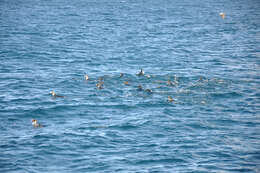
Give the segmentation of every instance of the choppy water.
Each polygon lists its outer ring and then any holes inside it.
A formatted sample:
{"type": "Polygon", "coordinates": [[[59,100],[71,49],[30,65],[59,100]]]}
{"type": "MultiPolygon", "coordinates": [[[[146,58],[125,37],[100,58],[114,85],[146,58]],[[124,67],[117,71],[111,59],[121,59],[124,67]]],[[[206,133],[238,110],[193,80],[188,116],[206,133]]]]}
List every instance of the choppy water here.
{"type": "Polygon", "coordinates": [[[120,0],[77,0],[73,1],[63,0],[11,0],[0,0],[0,172],[260,172],[260,77],[259,73],[260,59],[260,4],[258,0],[239,1],[188,0],[180,1],[160,0],[156,1],[120,0]],[[45,127],[41,128],[32,128],[31,119],[36,119],[45,127]],[[104,89],[97,89],[96,85],[100,77],[104,78],[104,89]],[[66,98],[55,98],[48,93],[53,90],[66,98]],[[142,67],[147,76],[136,76],[142,67]],[[219,15],[220,11],[227,13],[224,20],[219,15]],[[90,81],[84,80],[84,74],[89,74],[90,81]],[[173,102],[167,102],[168,95],[173,97],[173,102]],[[143,91],[137,91],[137,85],[142,85],[143,91]],[[166,85],[170,79],[175,85],[166,85]],[[152,89],[150,93],[144,89],[152,89]],[[120,78],[120,72],[125,75],[120,78]],[[130,85],[124,85],[127,80],[130,85]]]}

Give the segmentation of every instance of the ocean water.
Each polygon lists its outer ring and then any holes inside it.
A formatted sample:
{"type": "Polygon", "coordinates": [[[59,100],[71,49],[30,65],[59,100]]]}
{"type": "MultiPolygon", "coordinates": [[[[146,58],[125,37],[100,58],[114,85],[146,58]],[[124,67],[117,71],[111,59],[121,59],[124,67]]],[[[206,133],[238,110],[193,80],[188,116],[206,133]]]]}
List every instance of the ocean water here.
{"type": "Polygon", "coordinates": [[[97,0],[0,0],[0,172],[34,173],[39,172],[138,172],[142,173],[151,172],[199,172],[260,172],[260,9],[260,2],[256,0],[243,1],[239,0],[192,0],[97,0]],[[44,126],[35,129],[30,122],[35,119],[44,126]],[[52,90],[65,98],[54,98],[49,94],[52,90]],[[103,78],[103,89],[97,89],[96,84],[103,78]],[[144,70],[145,76],[136,76],[140,69],[144,70]],[[219,15],[222,11],[227,15],[223,20],[219,15]],[[86,73],[89,77],[88,82],[83,78],[86,73]],[[173,98],[173,102],[167,101],[169,95],[173,98]],[[168,79],[174,84],[168,86],[168,79]],[[140,84],[144,90],[137,90],[140,84]]]}

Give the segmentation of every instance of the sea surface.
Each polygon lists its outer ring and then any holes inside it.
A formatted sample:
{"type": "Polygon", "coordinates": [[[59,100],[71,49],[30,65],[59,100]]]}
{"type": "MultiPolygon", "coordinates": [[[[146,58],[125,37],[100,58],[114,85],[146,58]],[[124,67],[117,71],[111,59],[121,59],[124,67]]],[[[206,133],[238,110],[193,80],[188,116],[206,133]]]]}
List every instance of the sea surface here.
{"type": "Polygon", "coordinates": [[[208,173],[235,173],[239,172],[254,173],[260,172],[260,0],[100,0],[0,0],[0,172],[17,173],[69,173],[80,172],[110,173],[115,172],[132,173],[208,173]],[[36,119],[43,127],[35,129],[32,125],[32,119],[36,119]],[[52,97],[51,91],[63,97],[52,97]],[[224,19],[218,14],[222,12],[226,14],[224,19]],[[137,75],[143,68],[144,75],[137,75]],[[84,75],[88,75],[90,80],[85,80],[84,75]],[[172,97],[173,101],[168,101],[168,96],[172,97]],[[103,88],[97,88],[98,82],[103,88]]]}

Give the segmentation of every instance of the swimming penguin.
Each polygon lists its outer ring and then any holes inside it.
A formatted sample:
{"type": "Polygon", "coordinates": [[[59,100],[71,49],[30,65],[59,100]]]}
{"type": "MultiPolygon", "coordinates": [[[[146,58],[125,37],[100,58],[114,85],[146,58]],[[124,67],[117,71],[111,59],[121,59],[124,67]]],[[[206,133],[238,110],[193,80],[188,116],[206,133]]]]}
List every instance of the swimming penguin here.
{"type": "Polygon", "coordinates": [[[151,78],[151,75],[144,75],[148,78],[151,78]]]}
{"type": "Polygon", "coordinates": [[[203,80],[204,80],[202,76],[201,75],[198,81],[199,82],[203,82],[203,80]]]}
{"type": "Polygon", "coordinates": [[[142,91],[143,89],[141,85],[139,85],[137,91],[142,91]]]}
{"type": "Polygon", "coordinates": [[[148,93],[152,93],[152,91],[153,90],[149,89],[144,90],[148,93]]]}
{"type": "Polygon", "coordinates": [[[196,82],[208,82],[208,79],[201,76],[200,76],[199,80],[196,82]]]}
{"type": "Polygon", "coordinates": [[[64,96],[57,95],[54,91],[51,91],[50,94],[54,97],[59,97],[64,98],[64,96]]]}
{"type": "Polygon", "coordinates": [[[177,77],[178,76],[174,75],[174,82],[176,85],[180,82],[177,81],[177,77]]]}
{"type": "Polygon", "coordinates": [[[201,101],[201,104],[206,104],[206,102],[205,101],[201,101]]]}
{"type": "Polygon", "coordinates": [[[42,125],[37,122],[37,120],[33,119],[32,120],[32,124],[35,128],[42,127],[44,127],[42,125]]]}
{"type": "Polygon", "coordinates": [[[174,101],[172,97],[170,96],[168,96],[168,102],[173,102],[174,101]]]}
{"type": "Polygon", "coordinates": [[[175,85],[171,82],[170,78],[167,82],[167,85],[169,86],[173,86],[175,85]]]}
{"type": "Polygon", "coordinates": [[[124,74],[122,73],[120,73],[120,78],[124,76],[124,74]]]}
{"type": "Polygon", "coordinates": [[[218,14],[222,17],[223,20],[225,17],[225,13],[222,12],[218,14]]]}
{"type": "Polygon", "coordinates": [[[103,86],[104,82],[100,81],[100,82],[96,84],[97,88],[99,89],[103,89],[103,86]]]}
{"type": "Polygon", "coordinates": [[[129,82],[127,81],[124,82],[125,85],[129,85],[129,82]]]}
{"type": "Polygon", "coordinates": [[[141,69],[141,71],[136,75],[140,76],[143,76],[144,74],[143,69],[141,69]]]}
{"type": "Polygon", "coordinates": [[[85,80],[89,80],[89,76],[87,75],[84,76],[85,80]]]}

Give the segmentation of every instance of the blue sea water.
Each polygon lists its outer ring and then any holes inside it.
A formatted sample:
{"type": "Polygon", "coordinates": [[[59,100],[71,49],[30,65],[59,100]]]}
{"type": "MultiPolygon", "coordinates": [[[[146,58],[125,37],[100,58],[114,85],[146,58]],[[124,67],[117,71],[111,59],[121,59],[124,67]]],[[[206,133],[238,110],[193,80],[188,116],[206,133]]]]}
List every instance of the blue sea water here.
{"type": "Polygon", "coordinates": [[[260,2],[256,0],[218,0],[182,0],[72,0],[0,0],[0,172],[130,172],[260,172],[260,2]],[[44,127],[35,129],[31,123],[31,119],[37,119],[44,127]],[[102,76],[104,83],[103,89],[97,89],[96,85],[102,76]],[[54,98],[49,93],[53,90],[65,98],[54,98]],[[136,76],[140,69],[144,70],[145,76],[136,76]],[[222,11],[227,15],[223,20],[219,15],[222,11]],[[173,102],[167,102],[168,95],[174,98],[173,102]],[[88,82],[83,78],[86,73],[89,77],[88,82]],[[139,84],[143,87],[143,91],[138,91],[139,84]],[[172,81],[173,85],[167,85],[168,80],[172,81]],[[122,78],[119,73],[125,73],[122,78]],[[126,80],[130,85],[125,85],[126,80]]]}

